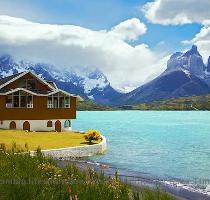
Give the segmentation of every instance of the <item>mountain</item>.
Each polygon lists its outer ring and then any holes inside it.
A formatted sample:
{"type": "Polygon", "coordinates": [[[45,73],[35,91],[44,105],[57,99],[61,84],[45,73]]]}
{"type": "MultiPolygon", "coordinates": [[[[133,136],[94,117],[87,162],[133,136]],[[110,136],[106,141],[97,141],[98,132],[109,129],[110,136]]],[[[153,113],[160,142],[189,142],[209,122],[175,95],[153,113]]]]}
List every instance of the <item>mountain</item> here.
{"type": "Polygon", "coordinates": [[[198,51],[197,47],[194,44],[191,49],[185,53],[179,52],[176,53],[171,56],[167,64],[167,69],[159,76],[153,80],[123,96],[122,98],[118,99],[117,104],[135,104],[175,98],[192,96],[195,95],[202,95],[210,93],[210,89],[206,69],[208,70],[209,65],[206,67],[203,61],[202,57],[198,51]]]}
{"type": "Polygon", "coordinates": [[[205,65],[204,65],[202,57],[198,51],[197,47],[194,44],[191,49],[185,53],[178,52],[172,55],[170,59],[167,64],[167,71],[174,70],[186,70],[190,72],[193,75],[202,77],[204,75],[205,65]]]}
{"type": "Polygon", "coordinates": [[[210,57],[209,55],[207,66],[207,72],[210,73],[210,57]]]}
{"type": "Polygon", "coordinates": [[[106,104],[108,105],[112,103],[112,99],[118,98],[121,94],[111,87],[111,86],[105,75],[97,69],[92,69],[92,70],[85,68],[74,68],[76,69],[71,68],[67,69],[55,67],[55,66],[43,63],[37,63],[29,62],[24,60],[16,61],[12,56],[8,55],[2,55],[0,58],[0,77],[4,78],[3,77],[11,75],[15,73],[18,73],[22,71],[29,70],[33,71],[41,77],[47,80],[51,80],[55,82],[59,88],[60,88],[71,93],[79,95],[86,99],[90,99],[98,103],[102,104],[106,104]]]}
{"type": "Polygon", "coordinates": [[[4,55],[0,56],[0,77],[3,77],[26,70],[31,70],[46,80],[51,80],[55,82],[58,87],[71,93],[79,95],[86,99],[99,104],[116,106],[121,105],[126,105],[143,103],[182,97],[187,97],[195,95],[205,95],[210,93],[210,59],[209,57],[207,65],[204,64],[203,59],[195,45],[193,45],[191,49],[185,53],[179,52],[174,53],[167,62],[167,69],[162,74],[151,81],[139,87],[128,93],[121,93],[113,88],[105,75],[98,69],[78,68],[68,68],[59,67],[43,63],[35,63],[22,60],[18,61],[9,55],[4,55]]]}

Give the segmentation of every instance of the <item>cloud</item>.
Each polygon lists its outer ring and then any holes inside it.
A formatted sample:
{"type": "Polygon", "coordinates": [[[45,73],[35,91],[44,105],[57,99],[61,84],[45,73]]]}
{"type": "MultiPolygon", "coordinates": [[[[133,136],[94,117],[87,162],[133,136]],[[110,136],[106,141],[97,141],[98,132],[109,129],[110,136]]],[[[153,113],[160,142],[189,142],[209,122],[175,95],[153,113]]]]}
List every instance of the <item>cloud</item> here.
{"type": "Polygon", "coordinates": [[[139,36],[145,34],[147,30],[147,29],[144,23],[140,22],[140,20],[136,18],[132,18],[132,19],[127,20],[112,28],[112,30],[108,32],[114,36],[126,41],[130,41],[138,39],[139,36]]]}
{"type": "Polygon", "coordinates": [[[188,41],[183,41],[184,44],[194,44],[198,46],[199,50],[204,58],[205,61],[207,61],[207,59],[210,55],[210,25],[205,25],[200,31],[199,33],[195,35],[195,36],[192,40],[188,41]]]}
{"type": "Polygon", "coordinates": [[[157,52],[152,51],[146,44],[140,44],[136,46],[132,46],[123,40],[131,40],[135,39],[144,32],[138,27],[143,27],[139,20],[133,19],[123,22],[109,31],[107,30],[95,31],[81,27],[72,25],[56,25],[35,23],[24,19],[5,16],[0,16],[0,53],[9,53],[19,59],[26,59],[37,62],[44,62],[52,64],[60,68],[77,67],[83,66],[88,67],[98,67],[101,71],[105,73],[113,86],[119,88],[127,85],[137,86],[144,81],[153,74],[162,71],[164,67],[161,62],[160,66],[158,62],[160,58],[157,52]]]}
{"type": "Polygon", "coordinates": [[[144,13],[146,18],[151,22],[156,24],[169,25],[177,25],[193,23],[198,23],[205,24],[210,18],[210,1],[208,0],[199,0],[201,1],[193,0],[181,0],[183,1],[177,0],[154,0],[156,1],[146,3],[143,7],[142,10],[144,13]]]}

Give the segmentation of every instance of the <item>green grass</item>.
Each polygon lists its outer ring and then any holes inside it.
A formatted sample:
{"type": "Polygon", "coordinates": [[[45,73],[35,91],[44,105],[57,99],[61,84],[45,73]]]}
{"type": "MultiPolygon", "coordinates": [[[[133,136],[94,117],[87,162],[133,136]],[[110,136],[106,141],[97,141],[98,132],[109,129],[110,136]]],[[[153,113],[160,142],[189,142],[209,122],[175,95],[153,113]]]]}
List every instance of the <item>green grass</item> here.
{"type": "Polygon", "coordinates": [[[35,156],[31,157],[29,153],[20,154],[18,149],[14,146],[11,151],[6,151],[2,144],[0,151],[0,178],[1,182],[0,187],[0,199],[3,200],[68,200],[72,197],[78,196],[78,200],[172,200],[173,198],[159,189],[153,191],[143,188],[136,190],[120,181],[117,175],[113,178],[109,177],[105,177],[102,173],[97,173],[91,169],[84,170],[80,170],[73,165],[63,168],[58,167],[54,161],[43,156],[39,150],[35,156]]]}
{"type": "Polygon", "coordinates": [[[97,104],[92,101],[88,100],[86,100],[82,102],[77,102],[77,110],[82,111],[107,111],[118,110],[116,109],[118,108],[109,106],[101,105],[97,104]]]}
{"type": "Polygon", "coordinates": [[[91,101],[87,101],[81,102],[78,103],[78,110],[103,111],[126,110],[128,109],[133,110],[210,110],[210,95],[206,95],[202,96],[196,96],[177,98],[159,101],[156,101],[148,103],[143,103],[134,105],[126,106],[121,106],[115,107],[99,105],[91,101]]]}
{"type": "Polygon", "coordinates": [[[15,143],[20,148],[24,148],[27,143],[29,150],[35,150],[39,147],[44,150],[45,149],[53,149],[69,147],[80,146],[87,145],[83,134],[72,132],[29,132],[14,130],[0,130],[0,143],[1,143],[5,144],[7,148],[11,148],[12,144],[15,143]]]}
{"type": "Polygon", "coordinates": [[[136,105],[133,106],[133,109],[136,110],[210,110],[210,95],[205,95],[207,96],[199,96],[185,97],[173,99],[165,100],[161,101],[157,101],[149,103],[144,103],[136,105]]]}

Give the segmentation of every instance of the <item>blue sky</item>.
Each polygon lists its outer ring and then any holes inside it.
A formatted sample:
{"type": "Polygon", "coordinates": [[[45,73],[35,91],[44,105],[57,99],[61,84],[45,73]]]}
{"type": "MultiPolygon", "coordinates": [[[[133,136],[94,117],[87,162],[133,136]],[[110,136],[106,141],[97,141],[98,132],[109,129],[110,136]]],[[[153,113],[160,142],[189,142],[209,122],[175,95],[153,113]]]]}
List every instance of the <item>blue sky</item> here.
{"type": "Polygon", "coordinates": [[[190,48],[191,44],[196,44],[206,61],[210,53],[210,0],[200,0],[198,5],[196,0],[127,0],[5,0],[0,0],[0,53],[9,53],[20,59],[25,59],[53,64],[60,68],[77,67],[81,66],[98,68],[107,76],[113,87],[117,88],[136,87],[152,79],[165,70],[170,55],[177,51],[184,51],[190,48]]]}

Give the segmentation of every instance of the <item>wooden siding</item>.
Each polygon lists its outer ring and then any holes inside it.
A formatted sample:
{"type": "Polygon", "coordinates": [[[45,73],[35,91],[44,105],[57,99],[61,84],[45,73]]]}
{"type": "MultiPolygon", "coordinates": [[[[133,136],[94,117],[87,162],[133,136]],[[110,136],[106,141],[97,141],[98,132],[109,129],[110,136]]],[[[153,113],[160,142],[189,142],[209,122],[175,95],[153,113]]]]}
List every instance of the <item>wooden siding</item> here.
{"type": "Polygon", "coordinates": [[[70,102],[70,108],[47,108],[47,101],[48,97],[46,96],[33,96],[33,108],[6,108],[6,96],[0,96],[0,120],[36,120],[57,119],[75,119],[76,117],[76,97],[71,97],[70,102]]]}

